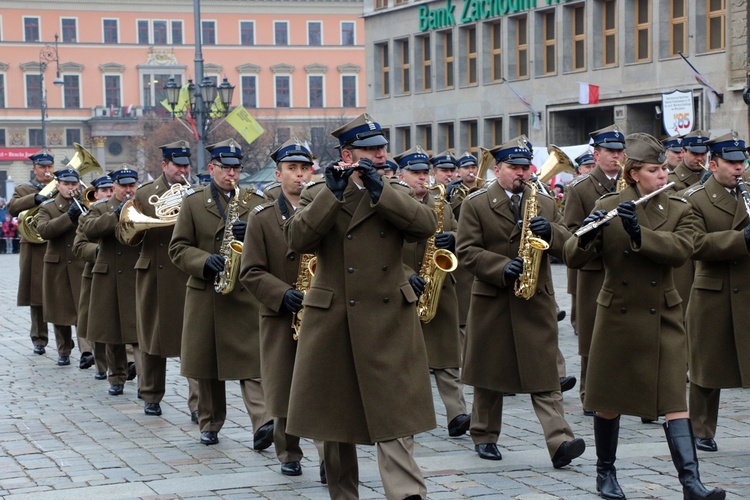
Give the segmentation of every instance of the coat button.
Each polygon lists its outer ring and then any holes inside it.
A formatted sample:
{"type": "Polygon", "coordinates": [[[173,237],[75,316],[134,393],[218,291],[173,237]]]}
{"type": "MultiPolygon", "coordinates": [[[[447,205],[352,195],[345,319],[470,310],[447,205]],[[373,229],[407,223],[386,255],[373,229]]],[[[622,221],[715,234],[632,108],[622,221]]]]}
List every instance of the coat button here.
{"type": "Polygon", "coordinates": [[[71,264],[71,261],[69,260],[68,259],[67,264],[71,264]]]}
{"type": "Polygon", "coordinates": [[[159,265],[158,267],[159,269],[163,269],[165,267],[163,265],[159,265]]]}
{"type": "Polygon", "coordinates": [[[160,247],[164,247],[164,243],[160,243],[159,245],[160,247]]]}
{"type": "Polygon", "coordinates": [[[625,256],[629,255],[630,251],[629,253],[629,250],[626,250],[624,251],[624,255],[627,255],[625,256]]]}
{"type": "Polygon", "coordinates": [[[354,237],[350,234],[346,234],[348,235],[346,236],[348,240],[352,240],[353,238],[354,237]]]}
{"type": "Polygon", "coordinates": [[[349,302],[348,302],[350,306],[354,306],[356,302],[354,301],[356,300],[349,300],[349,302]]]}
{"type": "Polygon", "coordinates": [[[417,268],[421,268],[422,266],[422,261],[418,261],[417,266],[417,268]]]}
{"type": "Polygon", "coordinates": [[[386,231],[381,231],[380,233],[380,237],[383,238],[385,238],[386,233],[384,232],[386,231]]]}
{"type": "Polygon", "coordinates": [[[627,311],[627,309],[625,308],[621,308],[620,312],[623,314],[625,314],[627,311]]]}
{"type": "Polygon", "coordinates": [[[510,244],[514,243],[515,240],[512,238],[509,240],[509,243],[512,243],[510,244]]]}
{"type": "Polygon", "coordinates": [[[289,259],[290,261],[294,261],[296,257],[294,256],[296,255],[291,254],[293,255],[290,255],[289,259]]]}
{"type": "Polygon", "coordinates": [[[627,286],[628,285],[628,281],[627,280],[623,280],[622,283],[623,286],[627,286]]]}
{"type": "Polygon", "coordinates": [[[218,242],[221,241],[222,238],[219,236],[217,236],[215,240],[216,241],[218,242]]]}
{"type": "Polygon", "coordinates": [[[388,266],[383,266],[382,269],[383,272],[386,272],[388,270],[388,266]]]}
{"type": "Polygon", "coordinates": [[[384,297],[383,299],[383,303],[389,303],[389,297],[384,297]]]}
{"type": "Polygon", "coordinates": [[[122,274],[122,270],[118,270],[117,272],[118,274],[122,274]]]}
{"type": "Polygon", "coordinates": [[[738,292],[739,294],[739,290],[738,288],[734,288],[733,291],[733,293],[737,294],[738,292]]]}
{"type": "Polygon", "coordinates": [[[353,267],[349,267],[347,270],[347,271],[349,274],[353,274],[355,271],[353,267]]]}
{"type": "Polygon", "coordinates": [[[654,287],[658,284],[657,283],[656,281],[651,281],[651,286],[654,287]]]}
{"type": "Polygon", "coordinates": [[[122,256],[123,255],[122,252],[117,252],[118,257],[119,256],[122,256]]]}
{"type": "Polygon", "coordinates": [[[656,313],[656,309],[654,308],[652,308],[648,311],[652,314],[655,314],[656,313]]]}

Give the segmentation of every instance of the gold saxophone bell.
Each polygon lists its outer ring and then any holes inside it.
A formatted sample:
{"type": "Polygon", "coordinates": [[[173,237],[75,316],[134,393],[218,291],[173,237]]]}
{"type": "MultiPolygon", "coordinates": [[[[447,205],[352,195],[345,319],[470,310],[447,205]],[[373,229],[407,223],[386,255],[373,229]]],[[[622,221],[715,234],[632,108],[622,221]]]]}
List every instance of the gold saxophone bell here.
{"type": "MultiPolygon", "coordinates": [[[[311,283],[316,271],[317,265],[317,257],[313,254],[301,254],[297,279],[295,283],[295,290],[300,291],[304,294],[309,290],[311,283]]],[[[295,341],[299,339],[302,324],[303,312],[303,308],[299,311],[292,314],[292,321],[291,326],[294,331],[292,336],[295,341]]]]}
{"type": "Polygon", "coordinates": [[[544,251],[549,250],[549,244],[544,240],[533,234],[530,228],[530,222],[538,213],[538,188],[536,182],[525,182],[531,191],[524,205],[523,219],[521,233],[521,239],[519,247],[519,255],[523,260],[523,269],[514,285],[514,292],[517,297],[529,300],[536,294],[540,267],[544,251]]]}

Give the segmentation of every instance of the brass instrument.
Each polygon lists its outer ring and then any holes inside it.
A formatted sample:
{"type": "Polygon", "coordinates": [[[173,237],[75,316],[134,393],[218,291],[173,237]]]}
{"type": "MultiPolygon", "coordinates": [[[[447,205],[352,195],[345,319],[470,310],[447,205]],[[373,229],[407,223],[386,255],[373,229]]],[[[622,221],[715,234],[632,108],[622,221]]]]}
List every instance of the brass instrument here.
{"type": "Polygon", "coordinates": [[[214,286],[216,292],[225,295],[231,294],[238,279],[241,257],[244,243],[233,238],[232,228],[234,224],[239,218],[240,188],[238,184],[233,182],[235,194],[228,204],[225,225],[225,229],[222,242],[219,253],[224,259],[225,266],[223,270],[216,275],[214,286]]]}
{"type": "Polygon", "coordinates": [[[625,174],[624,165],[619,162],[617,162],[617,164],[620,168],[620,176],[617,181],[616,186],[616,192],[620,192],[627,188],[627,183],[625,178],[625,174]]]}
{"type": "Polygon", "coordinates": [[[558,147],[554,145],[549,145],[547,148],[549,155],[548,159],[543,164],[540,169],[539,180],[544,183],[548,183],[553,177],[562,172],[574,173],[575,167],[572,160],[558,147]]]}
{"type": "Polygon", "coordinates": [[[424,323],[429,323],[436,315],[440,295],[446,274],[455,271],[458,265],[457,257],[447,249],[438,249],[435,245],[435,236],[443,232],[446,192],[443,184],[439,183],[426,189],[437,189],[439,193],[435,201],[435,211],[437,218],[437,228],[435,233],[427,239],[425,252],[423,257],[419,275],[425,282],[424,290],[417,304],[417,310],[420,320],[424,323]]]}
{"type": "MultiPolygon", "coordinates": [[[[77,188],[76,190],[71,190],[70,194],[73,201],[78,207],[81,212],[82,217],[83,216],[87,215],[89,211],[88,208],[90,204],[86,204],[86,200],[77,188]],[[80,197],[81,201],[78,201],[80,197]]],[[[82,181],[79,183],[88,191],[90,188],[82,181]]]]}
{"type": "Polygon", "coordinates": [[[489,150],[480,146],[480,157],[478,163],[478,168],[476,176],[476,187],[469,190],[470,193],[474,191],[485,187],[488,182],[486,178],[487,172],[489,171],[490,167],[495,165],[495,158],[489,150]]]}
{"type": "Polygon", "coordinates": [[[96,196],[96,188],[93,186],[88,186],[84,191],[81,196],[81,203],[88,209],[91,205],[97,201],[96,196]]]}
{"type": "Polygon", "coordinates": [[[529,222],[538,215],[538,205],[537,201],[538,189],[536,182],[525,182],[531,192],[524,204],[523,220],[521,232],[521,239],[519,249],[519,255],[523,260],[523,271],[516,281],[514,287],[515,295],[526,300],[531,299],[536,293],[539,273],[543,252],[549,249],[549,244],[545,241],[532,233],[529,222]]]}
{"type": "MultiPolygon", "coordinates": [[[[18,230],[25,241],[35,244],[47,243],[39,234],[37,229],[39,205],[21,212],[18,218],[19,221],[18,230]]],[[[88,173],[102,170],[99,164],[89,151],[84,148],[78,143],[74,143],[74,148],[76,152],[66,167],[76,170],[80,177],[88,173]]],[[[54,178],[37,194],[39,194],[49,199],[54,198],[58,193],[58,181],[54,178]]]]}
{"type": "MultiPolygon", "coordinates": [[[[309,290],[313,278],[315,274],[317,263],[317,257],[313,254],[301,254],[297,278],[295,282],[295,290],[305,293],[309,290]]],[[[298,341],[300,333],[301,325],[303,317],[303,310],[293,313],[291,326],[294,330],[293,339],[298,341]]]]}

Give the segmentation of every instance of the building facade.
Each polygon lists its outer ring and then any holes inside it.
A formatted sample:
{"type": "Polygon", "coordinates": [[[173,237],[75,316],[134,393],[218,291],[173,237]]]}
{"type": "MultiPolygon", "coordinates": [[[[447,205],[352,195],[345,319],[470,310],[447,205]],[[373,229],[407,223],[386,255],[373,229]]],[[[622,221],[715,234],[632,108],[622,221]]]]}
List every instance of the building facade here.
{"type": "MultiPolygon", "coordinates": [[[[43,144],[43,134],[59,165],[73,154],[72,144],[77,141],[89,149],[105,169],[116,168],[124,162],[136,164],[143,159],[137,150],[143,131],[143,117],[153,113],[168,119],[168,111],[160,104],[167,97],[163,87],[171,76],[181,85],[194,78],[195,36],[192,0],[174,0],[167,2],[99,0],[95,1],[7,0],[0,11],[0,197],[12,193],[12,183],[28,180],[27,153],[38,150],[43,144]],[[57,63],[45,54],[53,54],[57,35],[57,63]],[[41,105],[44,100],[47,111],[42,128],[41,105]]],[[[279,145],[295,133],[309,139],[314,150],[331,131],[363,111],[365,103],[365,57],[362,0],[203,0],[200,4],[204,74],[219,84],[225,76],[235,87],[233,105],[244,105],[279,145]]]]}
{"type": "Polygon", "coordinates": [[[662,120],[661,95],[674,90],[693,91],[694,127],[720,133],[733,129],[748,137],[748,107],[741,97],[748,80],[748,0],[402,0],[366,0],[364,5],[368,79],[372,86],[368,95],[367,109],[389,128],[394,154],[418,144],[435,153],[452,147],[458,152],[497,145],[522,133],[536,145],[556,144],[561,146],[588,143],[588,132],[615,123],[627,132],[646,132],[659,137],[667,135],[662,120]],[[696,80],[695,74],[681,53],[723,97],[723,103],[711,111],[709,89],[696,80]],[[599,103],[579,104],[581,83],[599,86],[599,103]]]}

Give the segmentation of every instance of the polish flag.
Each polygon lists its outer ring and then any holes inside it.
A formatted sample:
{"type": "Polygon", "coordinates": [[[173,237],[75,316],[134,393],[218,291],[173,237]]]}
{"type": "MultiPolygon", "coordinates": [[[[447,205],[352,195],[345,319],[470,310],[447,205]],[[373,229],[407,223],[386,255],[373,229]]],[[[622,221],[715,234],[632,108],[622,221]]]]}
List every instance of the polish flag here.
{"type": "Polygon", "coordinates": [[[599,104],[599,86],[585,83],[579,81],[579,104],[599,104]]]}

